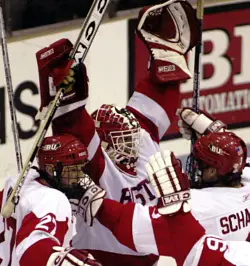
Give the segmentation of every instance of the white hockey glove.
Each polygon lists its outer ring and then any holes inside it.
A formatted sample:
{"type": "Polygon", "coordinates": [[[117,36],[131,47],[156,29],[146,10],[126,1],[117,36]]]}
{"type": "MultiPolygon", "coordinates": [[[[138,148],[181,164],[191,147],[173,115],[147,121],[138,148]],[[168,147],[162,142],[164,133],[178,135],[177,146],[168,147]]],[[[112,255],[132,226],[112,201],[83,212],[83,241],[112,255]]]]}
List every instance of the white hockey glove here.
{"type": "Polygon", "coordinates": [[[69,199],[73,213],[73,214],[78,215],[79,215],[83,218],[85,223],[89,226],[92,226],[94,221],[95,216],[101,206],[106,193],[106,191],[102,189],[98,186],[86,175],[86,177],[82,178],[79,184],[81,186],[82,190],[82,196],[78,199],[69,199]]]}
{"type": "Polygon", "coordinates": [[[145,44],[151,55],[150,73],[155,82],[162,83],[173,81],[186,80],[192,76],[188,68],[184,55],[195,46],[198,40],[198,24],[195,12],[191,5],[185,0],[168,0],[163,3],[148,7],[146,7],[140,11],[136,32],[138,36],[145,44]]]}
{"type": "Polygon", "coordinates": [[[59,246],[58,246],[53,247],[53,248],[55,252],[51,254],[51,255],[46,265],[47,266],[101,266],[101,264],[95,260],[91,254],[88,251],[75,249],[71,247],[64,248],[59,246]]]}
{"type": "Polygon", "coordinates": [[[192,130],[196,131],[196,136],[198,139],[201,135],[205,135],[210,133],[211,132],[221,132],[225,131],[226,127],[226,126],[222,121],[214,119],[214,118],[205,112],[201,110],[198,114],[190,108],[184,108],[182,109],[178,109],[176,114],[179,116],[178,124],[179,130],[182,135],[182,137],[188,140],[190,140],[192,135],[192,130]]]}
{"type": "Polygon", "coordinates": [[[170,215],[180,212],[188,213],[191,209],[190,204],[190,188],[188,176],[187,174],[182,172],[181,162],[177,160],[174,154],[170,150],[165,150],[162,155],[159,151],[154,155],[150,157],[149,162],[146,166],[146,169],[151,183],[154,188],[156,194],[158,198],[158,212],[163,215],[167,214],[170,215]]]}

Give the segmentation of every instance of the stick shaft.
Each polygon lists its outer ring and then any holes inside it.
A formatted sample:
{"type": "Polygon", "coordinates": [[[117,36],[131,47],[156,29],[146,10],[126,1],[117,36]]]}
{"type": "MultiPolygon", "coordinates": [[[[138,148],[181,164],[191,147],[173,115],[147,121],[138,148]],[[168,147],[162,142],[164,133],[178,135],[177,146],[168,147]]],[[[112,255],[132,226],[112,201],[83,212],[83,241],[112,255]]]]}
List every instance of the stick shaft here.
{"type": "MultiPolygon", "coordinates": [[[[198,0],[197,3],[197,17],[199,25],[199,34],[198,38],[199,40],[196,46],[195,51],[194,69],[193,90],[192,107],[195,112],[199,112],[199,107],[200,85],[200,69],[201,65],[202,43],[202,33],[203,27],[204,5],[204,0],[198,0]]],[[[191,154],[189,157],[189,162],[187,162],[188,167],[188,171],[191,177],[191,181],[195,183],[196,181],[196,174],[195,161],[192,155],[193,148],[196,141],[196,135],[194,131],[192,132],[191,143],[191,154]]]]}
{"type": "Polygon", "coordinates": [[[4,66],[6,82],[8,95],[10,112],[12,124],[12,129],[14,141],[16,158],[18,172],[20,173],[22,168],[23,168],[22,159],[21,149],[17,124],[16,111],[14,105],[14,101],[12,80],[10,68],[8,52],[7,43],[5,32],[5,26],[3,14],[3,10],[2,3],[0,5],[0,27],[1,35],[0,39],[1,43],[2,51],[4,66]]]}
{"type": "Polygon", "coordinates": [[[81,28],[80,32],[73,48],[70,55],[71,58],[75,59],[76,62],[83,62],[86,56],[99,27],[104,16],[106,10],[109,4],[110,0],[95,0],[97,1],[93,1],[92,5],[84,22],[81,28]]]}
{"type": "Polygon", "coordinates": [[[199,111],[199,105],[200,85],[200,65],[202,49],[202,32],[203,26],[204,6],[204,0],[198,0],[197,7],[197,17],[199,24],[199,40],[196,46],[195,51],[194,71],[193,93],[193,99],[192,106],[193,108],[196,112],[199,111]]]}

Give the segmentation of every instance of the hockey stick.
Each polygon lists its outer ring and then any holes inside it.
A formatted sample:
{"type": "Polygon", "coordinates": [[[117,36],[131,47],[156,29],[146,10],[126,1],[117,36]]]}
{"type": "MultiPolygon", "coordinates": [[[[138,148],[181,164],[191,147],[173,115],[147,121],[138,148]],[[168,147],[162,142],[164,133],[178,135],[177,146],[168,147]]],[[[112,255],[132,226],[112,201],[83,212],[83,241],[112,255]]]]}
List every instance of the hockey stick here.
{"type": "Polygon", "coordinates": [[[20,143],[17,125],[16,111],[14,106],[13,95],[13,88],[11,74],[9,60],[8,52],[7,43],[5,32],[5,26],[3,14],[3,10],[2,1],[0,1],[0,22],[1,38],[0,36],[1,42],[2,52],[4,64],[5,75],[8,94],[10,112],[12,124],[12,129],[14,140],[16,159],[18,173],[20,173],[23,167],[22,160],[22,156],[21,152],[20,143]]]}
{"type": "Polygon", "coordinates": [[[199,41],[197,45],[196,44],[195,53],[194,72],[193,91],[192,107],[196,112],[199,111],[199,106],[200,86],[200,59],[202,51],[202,32],[203,26],[204,6],[204,0],[198,0],[197,5],[197,17],[199,25],[199,35],[198,37],[199,41]]]}
{"type": "MultiPolygon", "coordinates": [[[[192,107],[196,113],[199,111],[199,106],[200,86],[200,61],[202,50],[202,33],[203,27],[204,7],[204,0],[197,0],[197,17],[199,25],[199,35],[198,37],[199,41],[196,46],[195,51],[194,71],[193,88],[193,92],[192,107]]],[[[192,182],[197,182],[196,177],[196,170],[194,166],[194,159],[192,155],[190,158],[189,167],[190,167],[188,171],[190,173],[192,182]]],[[[191,140],[191,152],[196,141],[196,137],[195,132],[193,132],[191,140]]]]}
{"type": "MultiPolygon", "coordinates": [[[[60,88],[57,93],[54,100],[50,104],[44,121],[40,128],[36,139],[34,143],[30,153],[26,161],[23,169],[9,197],[2,210],[3,217],[8,218],[12,213],[19,200],[19,194],[26,177],[31,167],[37,152],[41,145],[48,129],[55,113],[60,103],[63,96],[64,90],[63,88],[60,88]]],[[[104,16],[104,14],[110,0],[95,0],[92,5],[80,31],[79,35],[70,55],[70,58],[74,59],[79,62],[83,62],[85,58],[97,31],[104,16]]]]}

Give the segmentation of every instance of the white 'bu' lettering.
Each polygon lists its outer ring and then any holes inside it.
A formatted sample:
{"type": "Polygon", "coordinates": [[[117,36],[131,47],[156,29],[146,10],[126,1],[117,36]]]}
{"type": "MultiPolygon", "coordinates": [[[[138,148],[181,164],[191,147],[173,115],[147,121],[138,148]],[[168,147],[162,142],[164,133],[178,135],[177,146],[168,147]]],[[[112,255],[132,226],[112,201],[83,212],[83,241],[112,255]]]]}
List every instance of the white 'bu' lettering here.
{"type": "Polygon", "coordinates": [[[41,147],[42,150],[45,151],[54,151],[61,147],[61,145],[59,142],[55,144],[47,144],[41,147]]]}

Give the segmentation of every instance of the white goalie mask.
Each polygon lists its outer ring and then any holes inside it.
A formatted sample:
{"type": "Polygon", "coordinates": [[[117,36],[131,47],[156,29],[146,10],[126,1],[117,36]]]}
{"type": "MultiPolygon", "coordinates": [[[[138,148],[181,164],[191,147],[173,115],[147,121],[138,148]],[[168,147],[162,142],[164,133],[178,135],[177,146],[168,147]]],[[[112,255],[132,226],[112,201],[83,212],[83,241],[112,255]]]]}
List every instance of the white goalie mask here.
{"type": "Polygon", "coordinates": [[[104,104],[96,111],[92,115],[93,119],[94,118],[97,131],[102,141],[103,146],[113,160],[115,157],[117,160],[128,159],[128,163],[129,162],[137,160],[140,141],[140,125],[135,117],[129,110],[113,105],[108,105],[104,104]]]}

